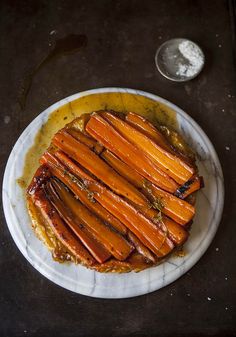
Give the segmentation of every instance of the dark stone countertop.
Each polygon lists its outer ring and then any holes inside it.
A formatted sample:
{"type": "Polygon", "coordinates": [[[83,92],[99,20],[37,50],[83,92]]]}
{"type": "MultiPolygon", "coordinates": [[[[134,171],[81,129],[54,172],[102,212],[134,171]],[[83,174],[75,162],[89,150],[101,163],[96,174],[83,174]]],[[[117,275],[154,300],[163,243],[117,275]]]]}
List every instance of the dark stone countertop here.
{"type": "Polygon", "coordinates": [[[236,246],[235,242],[236,194],[236,181],[235,176],[236,154],[235,146],[236,136],[236,81],[232,38],[234,29],[229,20],[233,2],[221,1],[187,0],[173,1],[157,0],[101,1],[25,1],[10,0],[1,2],[0,39],[1,58],[0,62],[1,130],[0,162],[2,175],[11,148],[25,127],[42,111],[53,103],[69,95],[86,89],[110,86],[128,87],[148,91],[159,95],[178,105],[197,121],[207,134],[216,148],[224,171],[226,194],[224,213],[219,229],[213,242],[204,256],[189,272],[172,284],[156,292],[140,297],[123,300],[101,300],[78,295],[65,290],[53,284],[31,267],[16,247],[7,228],[4,216],[1,211],[0,246],[0,336],[195,336],[236,336],[236,246]],[[199,43],[206,55],[206,65],[199,77],[185,84],[177,84],[164,79],[155,68],[154,57],[157,47],[164,41],[174,37],[187,37],[199,43]],[[77,53],[60,56],[45,64],[36,74],[24,110],[20,108],[17,98],[22,79],[49,53],[55,40],[72,33],[85,34],[88,40],[87,46],[77,53]]]}

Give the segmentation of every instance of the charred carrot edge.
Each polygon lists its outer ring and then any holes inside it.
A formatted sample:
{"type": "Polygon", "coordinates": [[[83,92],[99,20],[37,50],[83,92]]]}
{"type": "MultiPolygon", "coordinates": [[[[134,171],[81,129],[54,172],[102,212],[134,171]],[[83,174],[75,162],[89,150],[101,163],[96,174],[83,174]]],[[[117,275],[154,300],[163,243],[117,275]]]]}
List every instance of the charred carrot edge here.
{"type": "Polygon", "coordinates": [[[190,166],[194,165],[194,161],[192,157],[190,157],[182,152],[181,152],[171,144],[161,132],[145,118],[135,113],[131,112],[130,112],[126,115],[125,119],[133,126],[150,138],[163,148],[173,154],[178,156],[182,160],[187,163],[191,165],[190,166]]]}
{"type": "Polygon", "coordinates": [[[168,151],[173,152],[170,145],[166,139],[161,132],[156,129],[148,120],[141,116],[135,113],[131,112],[129,112],[125,117],[126,121],[127,121],[133,126],[137,128],[138,130],[142,132],[155,141],[163,148],[168,151]]]}
{"type": "MultiPolygon", "coordinates": [[[[84,186],[79,187],[79,185],[73,184],[66,167],[63,165],[67,158],[63,153],[59,151],[55,153],[55,156],[48,152],[47,152],[41,157],[40,162],[45,164],[46,163],[53,175],[57,177],[70,188],[71,191],[76,195],[77,195],[81,202],[89,209],[115,229],[122,234],[127,234],[127,228],[117,219],[98,203],[94,199],[91,194],[90,195],[84,186]],[[55,157],[56,155],[60,160],[60,161],[55,157]]],[[[84,173],[84,179],[91,178],[84,173]]],[[[82,170],[80,174],[83,174],[82,170]]]]}
{"type": "MultiPolygon", "coordinates": [[[[151,198],[154,203],[156,198],[160,199],[163,205],[162,212],[174,220],[182,225],[184,225],[190,221],[193,217],[195,213],[195,208],[191,205],[185,201],[179,199],[173,195],[167,192],[162,190],[146,180],[136,172],[135,172],[128,166],[113,154],[107,150],[104,150],[101,155],[117,172],[124,176],[127,180],[132,182],[137,188],[141,188],[144,193],[151,198]]],[[[150,210],[147,209],[146,214],[150,213],[150,210]]]]}
{"type": "Polygon", "coordinates": [[[57,133],[52,140],[53,144],[69,155],[72,158],[94,175],[118,194],[119,194],[131,200],[136,204],[141,206],[145,206],[147,200],[133,185],[128,182],[114,170],[98,156],[86,146],[68,134],[64,130],[63,132],[57,133]]]}
{"type": "Polygon", "coordinates": [[[47,166],[45,165],[41,165],[37,170],[35,173],[31,182],[27,189],[27,194],[31,195],[35,193],[35,191],[37,191],[51,175],[51,174],[47,166]]]}
{"type": "MultiPolygon", "coordinates": [[[[84,182],[90,191],[94,193],[93,195],[96,200],[105,208],[122,222],[149,248],[158,256],[164,256],[168,254],[173,248],[173,243],[168,238],[166,234],[162,232],[159,228],[147,218],[126,201],[104,187],[96,181],[92,181],[91,179],[84,182]]],[[[75,165],[70,167],[72,173],[79,178],[84,179],[83,173],[81,176],[81,169],[77,170],[77,165],[75,165]]],[[[74,180],[72,176],[67,176],[71,179],[70,185],[74,185],[74,191],[77,186],[74,180]]],[[[58,178],[60,179],[64,177],[63,170],[58,170],[59,175],[58,178]]]]}
{"type": "Polygon", "coordinates": [[[133,249],[133,247],[121,236],[113,231],[102,222],[92,213],[84,206],[79,202],[68,192],[58,183],[54,181],[53,185],[62,200],[72,212],[72,218],[73,220],[73,215],[79,219],[94,235],[99,242],[115,257],[119,260],[125,260],[129,256],[133,249]]]}
{"type": "Polygon", "coordinates": [[[36,192],[31,196],[35,205],[36,205],[47,222],[51,228],[58,240],[81,262],[86,265],[93,265],[95,262],[95,260],[79,241],[74,237],[64,224],[58,213],[46,197],[45,192],[43,190],[36,192]]]}
{"type": "Polygon", "coordinates": [[[67,132],[77,140],[81,142],[82,143],[87,146],[98,154],[102,152],[103,148],[103,146],[98,143],[93,139],[79,130],[74,128],[67,128],[66,131],[67,132]]]}
{"type": "Polygon", "coordinates": [[[130,240],[134,245],[137,251],[147,259],[155,263],[156,261],[155,257],[154,256],[146,246],[144,246],[142,242],[130,231],[128,231],[128,237],[130,240]]]}
{"type": "Polygon", "coordinates": [[[164,149],[144,134],[129,124],[118,117],[108,112],[103,112],[102,115],[109,123],[129,141],[135,145],[152,161],[162,170],[166,173],[172,178],[176,181],[181,184],[185,183],[187,180],[191,178],[194,173],[194,169],[175,155],[164,149]]]}
{"type": "Polygon", "coordinates": [[[134,169],[147,179],[151,181],[158,186],[170,192],[175,192],[179,185],[165,173],[159,169],[156,165],[143,155],[142,151],[141,151],[131,143],[129,142],[116,131],[105,119],[98,115],[93,115],[90,119],[86,126],[86,131],[93,137],[101,143],[113,153],[116,155],[128,165],[134,169]]]}
{"type": "Polygon", "coordinates": [[[78,219],[78,218],[73,215],[69,208],[65,206],[64,202],[61,201],[57,195],[54,190],[54,182],[48,182],[46,186],[46,190],[50,200],[57,211],[61,217],[67,224],[74,233],[80,240],[88,250],[95,259],[100,263],[104,262],[111,257],[111,255],[106,248],[101,245],[97,240],[92,237],[90,233],[84,225],[78,219]]]}
{"type": "Polygon", "coordinates": [[[180,187],[179,187],[175,193],[175,196],[181,199],[184,199],[191,194],[196,191],[204,187],[204,182],[203,177],[197,176],[195,176],[180,187]]]}

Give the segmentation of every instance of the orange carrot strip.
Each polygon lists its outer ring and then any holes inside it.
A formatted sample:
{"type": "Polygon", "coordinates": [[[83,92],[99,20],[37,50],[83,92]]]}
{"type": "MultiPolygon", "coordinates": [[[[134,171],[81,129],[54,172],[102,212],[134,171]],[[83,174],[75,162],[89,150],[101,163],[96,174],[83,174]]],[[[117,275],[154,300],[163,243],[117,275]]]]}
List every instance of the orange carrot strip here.
{"type": "Polygon", "coordinates": [[[106,188],[95,182],[87,182],[90,190],[94,193],[94,197],[110,212],[126,225],[142,242],[146,246],[153,252],[160,257],[164,256],[171,252],[174,247],[172,241],[170,241],[165,233],[164,233],[152,222],[139,212],[131,205],[123,199],[113,193],[106,188]]]}
{"type": "MultiPolygon", "coordinates": [[[[129,181],[133,183],[137,188],[141,188],[144,193],[151,198],[154,203],[156,198],[160,199],[163,205],[162,212],[180,224],[184,225],[192,219],[195,214],[195,208],[184,200],[181,200],[173,195],[167,192],[162,190],[153,184],[147,181],[141,176],[136,172],[135,172],[126,164],[106,149],[101,155],[115,170],[122,175],[129,181]]],[[[151,213],[150,212],[147,208],[147,212],[151,213]]]]}
{"type": "MultiPolygon", "coordinates": [[[[139,208],[146,217],[147,217],[161,228],[165,228],[164,229],[175,244],[179,245],[183,243],[184,242],[186,238],[186,234],[184,229],[178,227],[182,227],[180,225],[172,221],[170,224],[170,222],[166,222],[164,218],[160,224],[157,219],[158,213],[155,209],[150,209],[150,205],[147,203],[148,204],[144,207],[139,208]]],[[[74,163],[67,157],[64,155],[64,160],[63,162],[66,167],[72,172],[76,175],[83,179],[90,180],[88,181],[93,182],[93,178],[89,176],[89,179],[86,179],[86,174],[74,163]]]]}
{"type": "MultiPolygon", "coordinates": [[[[59,178],[64,184],[68,186],[73,193],[78,196],[79,200],[89,209],[102,219],[102,220],[106,222],[118,231],[123,234],[127,234],[127,228],[117,219],[91,197],[91,196],[83,185],[81,186],[73,183],[70,177],[67,168],[62,164],[69,158],[59,151],[54,154],[63,162],[61,163],[55,156],[48,152],[46,152],[40,159],[41,163],[46,163],[53,175],[59,178]]],[[[84,173],[85,179],[90,177],[84,173]]]]}
{"type": "Polygon", "coordinates": [[[137,205],[144,206],[147,200],[140,192],[122,177],[107,164],[98,156],[92,151],[88,147],[76,140],[71,136],[65,132],[60,132],[55,135],[53,139],[53,144],[58,147],[65,152],[71,157],[102,181],[113,190],[117,193],[131,200],[137,205]]]}
{"type": "MultiPolygon", "coordinates": [[[[105,208],[127,226],[130,230],[134,232],[138,238],[158,256],[163,256],[169,253],[173,248],[173,244],[159,228],[142,214],[136,210],[136,209],[123,199],[113,193],[96,181],[91,178],[88,180],[84,180],[84,184],[87,186],[90,191],[94,193],[94,198],[105,208]]],[[[84,175],[81,174],[81,170],[75,163],[72,167],[70,164],[70,169],[73,174],[82,179],[84,179],[84,175]]],[[[72,179],[72,183],[76,184],[72,176],[68,179],[72,179]]]]}
{"type": "MultiPolygon", "coordinates": [[[[50,200],[55,208],[62,218],[67,224],[74,233],[81,241],[95,259],[100,263],[104,262],[112,256],[105,247],[96,240],[87,229],[81,222],[78,218],[74,216],[74,215],[68,207],[66,207],[65,203],[60,200],[54,190],[54,183],[50,181],[47,185],[47,194],[50,200]]],[[[67,190],[66,193],[70,193],[67,190]]]]}
{"type": "Polygon", "coordinates": [[[176,196],[181,199],[185,199],[187,196],[200,189],[204,187],[204,182],[203,177],[195,176],[184,184],[185,185],[180,186],[176,192],[175,193],[176,196]]]}
{"type": "Polygon", "coordinates": [[[168,151],[173,153],[173,150],[172,150],[170,145],[166,139],[161,132],[154,127],[150,122],[143,117],[135,113],[131,112],[129,112],[126,116],[125,118],[131,125],[135,127],[140,131],[153,140],[164,149],[168,151]]]}
{"type": "Polygon", "coordinates": [[[148,248],[145,246],[143,244],[131,231],[128,231],[128,237],[130,240],[134,245],[137,251],[147,259],[153,262],[156,262],[156,260],[155,258],[148,248]]]}
{"type": "Polygon", "coordinates": [[[93,139],[79,130],[74,128],[70,128],[66,129],[66,133],[67,132],[77,140],[81,142],[82,143],[87,146],[98,154],[102,152],[103,148],[103,146],[98,143],[93,139]]]}
{"type": "Polygon", "coordinates": [[[95,236],[100,243],[115,257],[120,260],[125,260],[129,256],[133,249],[133,247],[121,236],[113,231],[103,223],[92,213],[84,206],[79,202],[68,192],[58,183],[54,180],[53,186],[68,208],[72,211],[72,218],[73,220],[73,215],[81,221],[95,236]]]}
{"type": "Polygon", "coordinates": [[[162,170],[179,183],[184,184],[194,173],[194,169],[175,155],[167,151],[158,145],[154,142],[148,137],[118,117],[108,112],[103,112],[102,115],[105,119],[109,121],[114,128],[124,136],[127,140],[131,142],[142,150],[146,156],[150,159],[162,170]]]}
{"type": "Polygon", "coordinates": [[[184,227],[180,225],[171,219],[163,215],[162,216],[162,224],[160,227],[167,230],[169,238],[178,246],[180,246],[184,244],[187,240],[189,235],[188,231],[184,229],[184,227]]]}
{"type": "Polygon", "coordinates": [[[46,197],[44,190],[39,190],[32,195],[33,202],[38,208],[41,212],[42,215],[45,219],[51,228],[53,232],[59,241],[81,262],[86,265],[93,265],[95,262],[94,258],[90,254],[78,240],[78,239],[74,237],[72,233],[68,230],[64,223],[55,209],[46,197]]]}
{"type": "Polygon", "coordinates": [[[177,183],[172,179],[168,175],[162,171],[152,162],[135,146],[129,142],[116,131],[105,119],[98,115],[93,115],[90,119],[86,126],[86,131],[96,139],[112,152],[147,179],[151,181],[158,186],[170,192],[175,192],[178,187],[177,183]]]}

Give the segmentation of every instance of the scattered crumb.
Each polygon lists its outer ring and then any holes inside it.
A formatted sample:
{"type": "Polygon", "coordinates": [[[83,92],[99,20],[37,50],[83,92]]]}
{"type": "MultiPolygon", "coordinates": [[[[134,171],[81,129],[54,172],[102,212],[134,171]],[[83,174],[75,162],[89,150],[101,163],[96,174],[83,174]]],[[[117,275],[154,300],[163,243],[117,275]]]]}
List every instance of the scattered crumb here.
{"type": "Polygon", "coordinates": [[[229,148],[231,147],[227,146],[224,148],[228,151],[231,149],[229,148]]]}
{"type": "Polygon", "coordinates": [[[10,116],[6,115],[5,117],[4,115],[4,123],[7,124],[9,123],[11,119],[10,116]]]}
{"type": "Polygon", "coordinates": [[[52,43],[50,41],[48,45],[51,46],[52,46],[52,43]]]}
{"type": "Polygon", "coordinates": [[[228,310],[228,307],[225,307],[225,310],[228,310]]]}
{"type": "Polygon", "coordinates": [[[27,333],[27,330],[24,330],[24,333],[27,333]]]}
{"type": "Polygon", "coordinates": [[[190,297],[190,293],[187,293],[187,296],[190,297]]]}
{"type": "Polygon", "coordinates": [[[226,282],[228,279],[228,277],[226,275],[225,278],[226,282]]]}
{"type": "Polygon", "coordinates": [[[219,34],[214,35],[217,37],[219,37],[219,34]]]}
{"type": "Polygon", "coordinates": [[[162,36],[159,36],[158,39],[161,40],[162,38],[162,36]]]}
{"type": "Polygon", "coordinates": [[[208,299],[206,300],[211,301],[211,298],[209,297],[206,298],[208,299]]]}
{"type": "Polygon", "coordinates": [[[173,293],[170,293],[170,296],[173,296],[173,293]]]}
{"type": "Polygon", "coordinates": [[[218,253],[219,249],[218,246],[217,248],[216,246],[215,251],[217,251],[218,253]]]}
{"type": "Polygon", "coordinates": [[[222,112],[225,112],[225,109],[222,109],[222,112]]]}
{"type": "Polygon", "coordinates": [[[228,97],[231,98],[232,97],[231,94],[228,94],[228,97]]]}
{"type": "Polygon", "coordinates": [[[223,46],[220,44],[217,46],[220,48],[223,46]]]}
{"type": "Polygon", "coordinates": [[[52,30],[50,33],[50,35],[53,35],[57,33],[57,31],[56,30],[52,30]]]}

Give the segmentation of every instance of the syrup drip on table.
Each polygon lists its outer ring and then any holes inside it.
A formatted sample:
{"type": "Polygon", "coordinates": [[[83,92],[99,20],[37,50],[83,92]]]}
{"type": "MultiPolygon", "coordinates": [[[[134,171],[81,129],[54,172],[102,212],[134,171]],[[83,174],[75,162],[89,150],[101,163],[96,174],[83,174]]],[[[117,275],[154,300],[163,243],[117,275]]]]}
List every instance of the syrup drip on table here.
{"type": "Polygon", "coordinates": [[[18,101],[22,110],[25,106],[26,102],[32,83],[34,77],[40,69],[50,61],[55,58],[62,55],[67,54],[74,53],[78,51],[87,45],[87,39],[86,35],[80,34],[71,34],[63,38],[57,40],[54,47],[51,51],[24,79],[20,94],[19,93],[18,101]]]}

